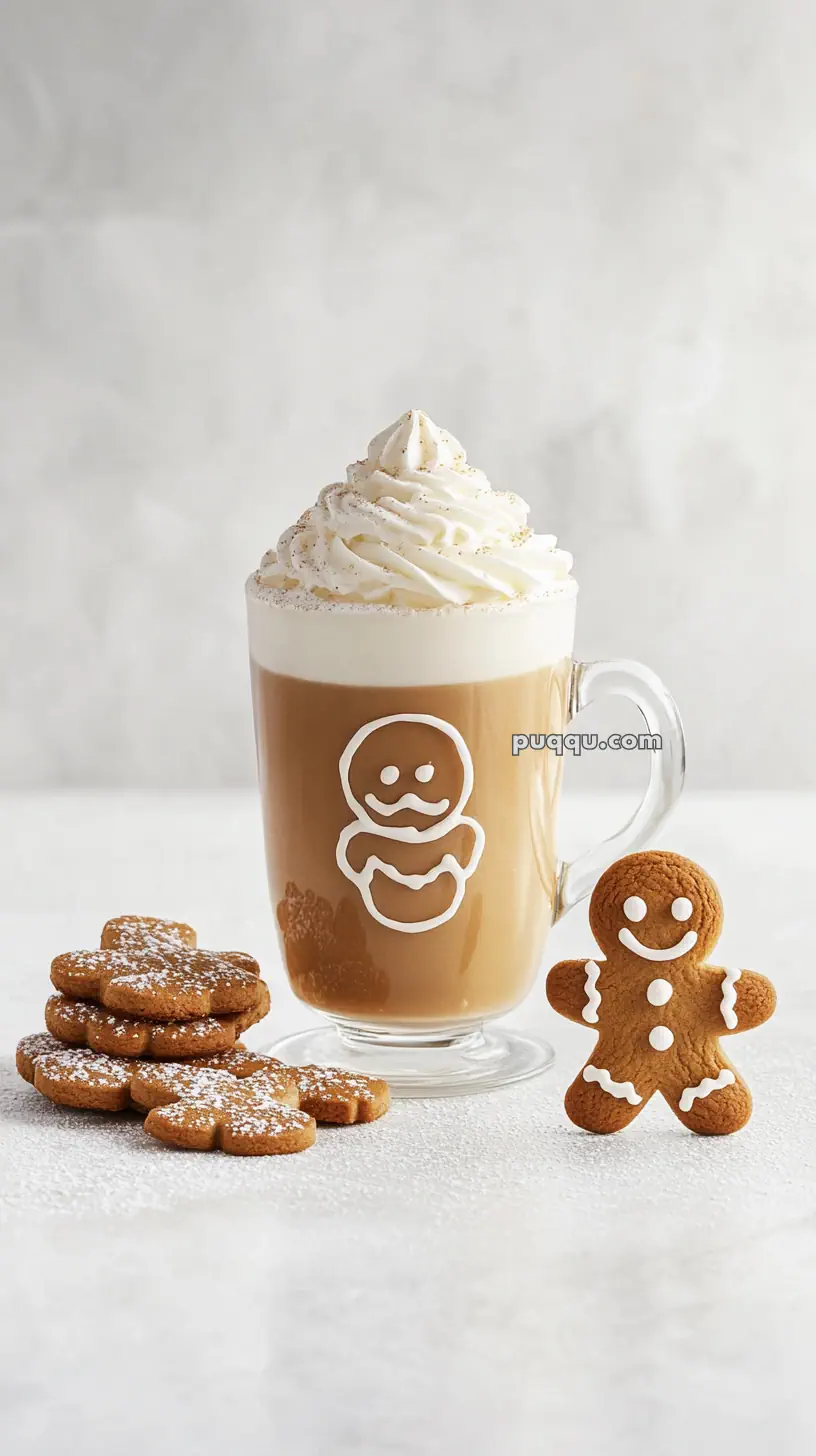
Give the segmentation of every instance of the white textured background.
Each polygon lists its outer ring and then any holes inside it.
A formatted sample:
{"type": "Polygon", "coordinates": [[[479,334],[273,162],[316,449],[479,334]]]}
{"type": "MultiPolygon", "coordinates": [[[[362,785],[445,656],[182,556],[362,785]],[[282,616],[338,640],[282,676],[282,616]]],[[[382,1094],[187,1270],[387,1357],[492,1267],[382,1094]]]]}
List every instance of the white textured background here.
{"type": "MultiPolygon", "coordinates": [[[[538,528],[556,530],[575,556],[582,589],[579,651],[643,657],[667,678],[688,720],[692,781],[699,786],[791,786],[816,782],[808,737],[816,689],[800,666],[813,655],[816,347],[816,8],[807,0],[344,0],[37,0],[0,0],[0,464],[3,502],[1,774],[7,784],[234,785],[253,779],[243,632],[242,577],[287,523],[398,412],[418,404],[457,434],[495,483],[528,496],[538,528]]],[[[607,761],[580,767],[585,776],[611,774],[607,761]]]]}

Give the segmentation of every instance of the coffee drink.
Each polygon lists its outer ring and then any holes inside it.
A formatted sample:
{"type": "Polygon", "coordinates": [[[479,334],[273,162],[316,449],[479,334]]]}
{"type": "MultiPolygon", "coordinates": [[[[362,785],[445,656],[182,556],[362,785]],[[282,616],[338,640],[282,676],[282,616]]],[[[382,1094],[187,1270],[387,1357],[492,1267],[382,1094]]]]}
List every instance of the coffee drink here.
{"type": "Polygon", "coordinates": [[[270,889],[291,985],[300,999],[340,1020],[373,1027],[460,1028],[502,1014],[524,998],[537,971],[553,913],[556,879],[555,820],[561,760],[547,749],[512,756],[514,732],[562,733],[568,721],[575,594],[567,555],[526,529],[524,503],[492,491],[482,475],[466,466],[460,446],[418,412],[412,412],[370,445],[368,460],[350,469],[350,484],[329,488],[248,583],[253,695],[270,889]]]}
{"type": "Polygon", "coordinates": [[[273,673],[254,663],[253,685],[270,886],[292,987],[301,999],[336,1016],[370,1022],[458,1024],[500,1014],[523,999],[537,970],[552,917],[556,875],[555,810],[561,760],[546,750],[511,756],[511,736],[522,723],[561,733],[567,722],[570,661],[566,659],[519,676],[458,684],[396,688],[327,683],[273,673]]]}
{"type": "Polygon", "coordinates": [[[552,1062],[553,1050],[537,1038],[488,1024],[521,1001],[534,981],[552,920],[586,895],[612,860],[647,843],[681,790],[684,739],[674,703],[654,675],[634,662],[572,663],[576,590],[569,556],[526,526],[527,507],[517,496],[494,491],[482,473],[468,466],[461,445],[419,411],[411,411],[370,442],[367,458],[349,467],[346,481],[326,487],[246,584],[252,680],[269,883],[286,969],[295,994],[326,1017],[322,1024],[284,1038],[274,1050],[288,1061],[337,1064],[387,1078],[397,1095],[446,1094],[496,1086],[538,1073],[552,1062]],[[605,692],[631,697],[655,738],[647,790],[635,815],[614,837],[567,866],[557,862],[555,824],[562,760],[540,736],[563,733],[569,717],[605,692]],[[529,751],[513,753],[515,735],[531,735],[529,751]]]}

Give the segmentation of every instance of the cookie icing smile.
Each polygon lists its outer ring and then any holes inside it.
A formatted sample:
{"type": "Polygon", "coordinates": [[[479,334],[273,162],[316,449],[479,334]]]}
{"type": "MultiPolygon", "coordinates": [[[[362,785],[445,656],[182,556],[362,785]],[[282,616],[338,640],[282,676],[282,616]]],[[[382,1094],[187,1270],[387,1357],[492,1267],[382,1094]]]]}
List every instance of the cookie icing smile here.
{"type": "Polygon", "coordinates": [[[626,926],[618,931],[618,939],[629,950],[644,959],[652,961],[669,961],[680,958],[693,948],[697,941],[697,934],[694,930],[686,932],[678,943],[673,946],[662,948],[655,948],[643,945],[626,926]]]}

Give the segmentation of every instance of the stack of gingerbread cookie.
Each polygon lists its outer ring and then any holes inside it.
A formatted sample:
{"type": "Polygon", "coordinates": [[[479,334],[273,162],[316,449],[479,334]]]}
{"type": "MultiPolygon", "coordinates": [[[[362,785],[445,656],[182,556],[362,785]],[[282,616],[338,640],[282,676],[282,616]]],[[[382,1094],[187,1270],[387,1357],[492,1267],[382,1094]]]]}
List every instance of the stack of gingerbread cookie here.
{"type": "Polygon", "coordinates": [[[17,1070],[41,1093],[56,1103],[99,1111],[147,1111],[145,1130],[162,1141],[188,1148],[213,1149],[248,1155],[300,1151],[314,1142],[316,1121],[343,1123],[375,1120],[387,1110],[390,1098],[385,1082],[335,1069],[288,1067],[273,1058],[248,1052],[237,1038],[269,1011],[269,993],[253,957],[240,952],[211,952],[198,949],[195,930],[184,923],[128,915],[105,923],[99,950],[61,954],[52,962],[51,979],[57,991],[46,1003],[45,1018],[48,1031],[23,1038],[17,1049],[17,1070]]]}
{"type": "Polygon", "coordinates": [[[48,999],[44,1018],[49,1031],[61,1041],[124,1057],[145,1056],[158,1059],[198,1057],[231,1049],[243,1031],[262,1019],[269,1010],[269,994],[255,959],[241,952],[209,952],[197,948],[196,932],[187,924],[126,915],[107,922],[103,928],[99,950],[71,952],[56,957],[51,966],[51,979],[57,993],[48,999]]]}

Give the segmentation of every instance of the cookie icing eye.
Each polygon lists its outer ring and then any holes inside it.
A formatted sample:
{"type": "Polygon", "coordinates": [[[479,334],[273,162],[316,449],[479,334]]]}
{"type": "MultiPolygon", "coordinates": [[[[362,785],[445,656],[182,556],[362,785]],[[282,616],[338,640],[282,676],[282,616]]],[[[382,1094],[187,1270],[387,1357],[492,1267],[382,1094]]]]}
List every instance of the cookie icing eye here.
{"type": "Polygon", "coordinates": [[[639,896],[630,896],[624,901],[623,908],[624,914],[628,920],[635,922],[641,921],[647,915],[647,907],[645,901],[639,896]]]}
{"type": "Polygon", "coordinates": [[[385,785],[389,786],[395,783],[399,777],[399,769],[393,765],[388,765],[383,768],[380,773],[380,781],[385,785]]]}
{"type": "Polygon", "coordinates": [[[691,901],[686,897],[678,897],[672,902],[671,909],[672,916],[679,921],[685,921],[689,919],[693,912],[693,906],[691,901]]]}
{"type": "Polygon", "coordinates": [[[415,771],[415,778],[422,783],[426,783],[430,781],[434,774],[434,768],[433,764],[429,763],[419,766],[415,771]]]}

